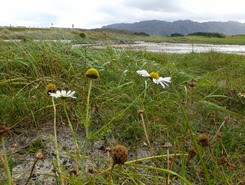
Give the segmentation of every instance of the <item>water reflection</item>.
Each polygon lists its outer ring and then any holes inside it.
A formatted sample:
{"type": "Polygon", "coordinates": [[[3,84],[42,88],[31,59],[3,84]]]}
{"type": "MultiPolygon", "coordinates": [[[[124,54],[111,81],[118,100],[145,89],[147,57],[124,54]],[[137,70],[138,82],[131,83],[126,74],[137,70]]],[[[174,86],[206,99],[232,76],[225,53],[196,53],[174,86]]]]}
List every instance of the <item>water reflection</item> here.
{"type": "MultiPolygon", "coordinates": [[[[156,52],[175,53],[181,53],[202,52],[208,52],[213,51],[218,52],[229,53],[245,55],[245,45],[223,45],[203,44],[188,44],[168,43],[154,43],[138,41],[132,44],[121,44],[101,45],[93,45],[88,47],[90,47],[98,49],[104,48],[110,46],[110,47],[121,48],[137,50],[142,50],[152,52],[156,52]]],[[[76,45],[77,48],[80,45],[76,45]]]]}
{"type": "MultiPolygon", "coordinates": [[[[161,42],[163,43],[158,43],[139,41],[134,42],[129,44],[130,43],[124,44],[126,43],[120,44],[114,44],[110,42],[104,42],[100,41],[95,44],[74,44],[73,43],[72,48],[83,47],[88,47],[96,49],[101,49],[109,47],[118,48],[122,48],[136,50],[141,50],[150,52],[154,52],[175,53],[185,53],[198,52],[196,53],[203,52],[210,52],[210,51],[226,53],[245,55],[245,45],[225,45],[203,44],[191,44],[173,43],[169,43],[161,42]]],[[[68,43],[72,43],[72,40],[34,40],[34,42],[53,42],[68,43]]],[[[17,39],[15,40],[2,40],[5,42],[20,42],[22,41],[17,39]]]]}

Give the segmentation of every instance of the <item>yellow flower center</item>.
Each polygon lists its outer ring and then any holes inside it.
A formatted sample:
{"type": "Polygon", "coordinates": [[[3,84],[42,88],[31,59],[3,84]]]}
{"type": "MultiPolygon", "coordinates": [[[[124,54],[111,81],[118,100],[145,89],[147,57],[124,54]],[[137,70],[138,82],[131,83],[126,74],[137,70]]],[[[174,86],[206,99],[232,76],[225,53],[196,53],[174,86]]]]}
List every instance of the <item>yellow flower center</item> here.
{"type": "Polygon", "coordinates": [[[86,71],[85,76],[88,78],[95,79],[99,78],[99,74],[98,70],[97,70],[94,68],[90,68],[90,69],[86,71]]]}
{"type": "Polygon", "coordinates": [[[156,72],[151,72],[150,75],[150,77],[155,79],[159,79],[159,74],[156,72]]]}
{"type": "Polygon", "coordinates": [[[48,84],[46,87],[46,92],[50,92],[53,93],[57,91],[57,87],[53,84],[48,84]]]}

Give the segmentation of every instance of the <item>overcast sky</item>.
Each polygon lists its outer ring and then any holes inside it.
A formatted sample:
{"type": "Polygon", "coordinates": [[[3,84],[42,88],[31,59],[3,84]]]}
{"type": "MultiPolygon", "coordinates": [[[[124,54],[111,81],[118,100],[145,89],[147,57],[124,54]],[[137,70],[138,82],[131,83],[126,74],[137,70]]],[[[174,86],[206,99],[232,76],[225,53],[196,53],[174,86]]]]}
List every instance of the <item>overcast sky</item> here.
{"type": "Polygon", "coordinates": [[[237,21],[245,23],[245,0],[1,0],[0,19],[0,26],[19,26],[50,27],[53,22],[53,26],[66,27],[71,27],[73,23],[76,28],[99,28],[104,25],[115,23],[131,23],[146,20],[160,20],[171,21],[188,19],[201,22],[208,21],[237,21]]]}

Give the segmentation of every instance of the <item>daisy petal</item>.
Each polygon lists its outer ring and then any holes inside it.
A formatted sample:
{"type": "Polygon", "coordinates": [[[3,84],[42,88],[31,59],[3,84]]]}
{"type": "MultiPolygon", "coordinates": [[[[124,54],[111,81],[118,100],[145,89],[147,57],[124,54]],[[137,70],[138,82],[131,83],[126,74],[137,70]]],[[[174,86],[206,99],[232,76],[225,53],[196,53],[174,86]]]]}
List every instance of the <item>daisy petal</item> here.
{"type": "Polygon", "coordinates": [[[171,77],[163,77],[165,78],[161,77],[160,76],[159,80],[166,83],[166,82],[169,83],[171,82],[171,77]]]}
{"type": "Polygon", "coordinates": [[[57,90],[59,91],[56,91],[56,95],[59,96],[61,95],[61,91],[57,90]]]}
{"type": "Polygon", "coordinates": [[[150,77],[150,74],[145,70],[139,70],[135,71],[138,72],[136,73],[144,77],[150,77]]]}
{"type": "Polygon", "coordinates": [[[75,91],[68,90],[70,91],[68,91],[64,90],[58,91],[60,90],[56,91],[56,93],[50,93],[49,92],[50,96],[57,98],[66,98],[68,97],[73,98],[77,98],[74,96],[75,92],[75,91]]]}
{"type": "Polygon", "coordinates": [[[73,96],[74,98],[75,91],[71,92],[69,96],[73,96]]]}
{"type": "Polygon", "coordinates": [[[74,96],[75,92],[74,90],[69,96],[72,98],[78,98],[74,96]]]}
{"type": "Polygon", "coordinates": [[[159,84],[160,81],[157,79],[153,79],[155,78],[152,79],[155,84],[159,84]]]}
{"type": "MultiPolygon", "coordinates": [[[[165,88],[165,87],[164,83],[160,81],[161,86],[164,88],[165,88]]],[[[166,85],[167,85],[167,84],[166,83],[166,85]]]]}
{"type": "Polygon", "coordinates": [[[56,93],[49,93],[50,96],[55,97],[57,96],[56,93]]]}

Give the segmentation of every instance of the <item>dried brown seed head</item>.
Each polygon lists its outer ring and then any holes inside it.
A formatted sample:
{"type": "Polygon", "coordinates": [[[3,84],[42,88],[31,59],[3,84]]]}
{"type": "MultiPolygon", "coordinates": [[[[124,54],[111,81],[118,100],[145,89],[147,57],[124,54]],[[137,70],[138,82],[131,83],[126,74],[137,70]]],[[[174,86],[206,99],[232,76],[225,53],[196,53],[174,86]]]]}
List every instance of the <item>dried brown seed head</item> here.
{"type": "Polygon", "coordinates": [[[4,135],[3,134],[7,133],[7,131],[8,133],[10,129],[4,126],[5,125],[0,125],[0,137],[4,135]]]}
{"type": "Polygon", "coordinates": [[[194,158],[197,154],[195,149],[194,148],[190,148],[188,152],[188,158],[190,159],[194,158]]]}
{"type": "Polygon", "coordinates": [[[113,161],[113,165],[118,164],[122,165],[123,164],[128,160],[128,151],[126,147],[122,145],[116,145],[115,147],[111,148],[110,153],[112,157],[113,161]]]}
{"type": "Polygon", "coordinates": [[[194,88],[196,86],[196,82],[192,79],[192,81],[188,82],[189,87],[194,88]]]}
{"type": "Polygon", "coordinates": [[[203,147],[209,146],[209,139],[208,135],[204,134],[200,134],[198,137],[198,144],[202,146],[203,147]]]}
{"type": "Polygon", "coordinates": [[[171,148],[172,146],[173,145],[169,142],[166,141],[162,143],[162,147],[165,148],[171,148]]]}
{"type": "Polygon", "coordinates": [[[44,158],[44,155],[42,151],[38,151],[35,155],[35,158],[38,160],[40,160],[44,158]]]}
{"type": "Polygon", "coordinates": [[[144,110],[142,109],[138,109],[137,113],[139,114],[139,115],[144,113],[144,110]]]}

